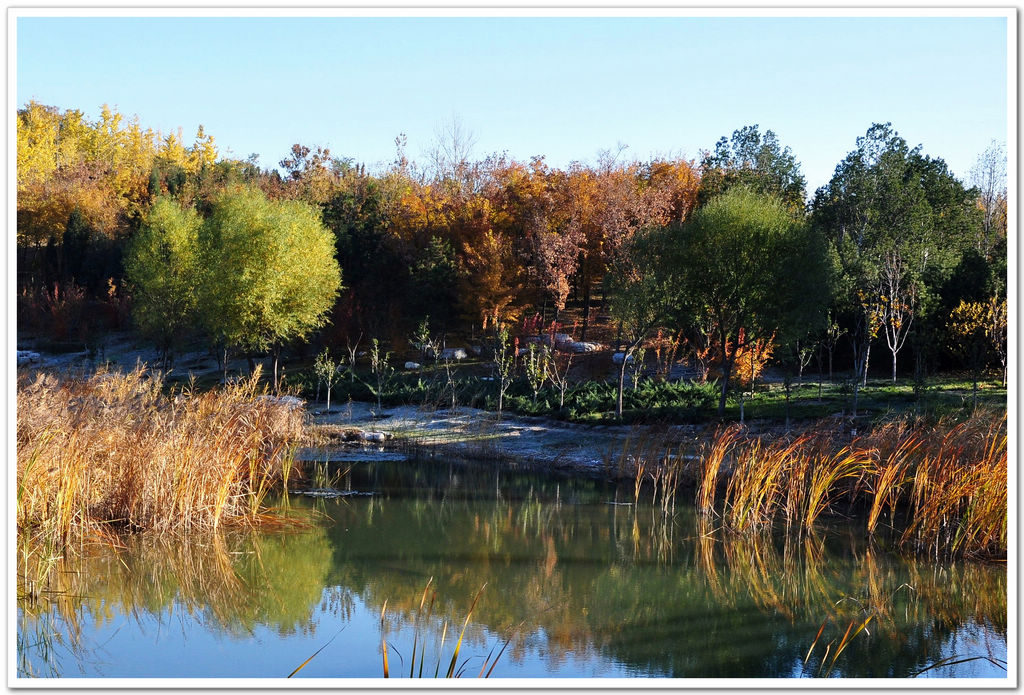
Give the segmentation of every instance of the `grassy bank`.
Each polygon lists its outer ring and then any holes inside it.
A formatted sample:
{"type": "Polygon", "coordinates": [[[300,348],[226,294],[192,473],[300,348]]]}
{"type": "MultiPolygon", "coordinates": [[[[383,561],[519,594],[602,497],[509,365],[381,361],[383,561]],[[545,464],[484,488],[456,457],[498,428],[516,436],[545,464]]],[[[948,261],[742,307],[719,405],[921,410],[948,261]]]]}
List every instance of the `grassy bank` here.
{"type": "Polygon", "coordinates": [[[187,388],[165,392],[162,378],[139,367],[129,372],[100,371],[90,376],[63,378],[44,373],[19,378],[17,396],[17,521],[19,532],[43,532],[65,543],[74,530],[116,527],[135,530],[178,531],[260,522],[264,511],[261,504],[267,491],[288,474],[292,444],[302,435],[302,412],[285,401],[264,395],[258,374],[222,389],[200,393],[187,388]]]}

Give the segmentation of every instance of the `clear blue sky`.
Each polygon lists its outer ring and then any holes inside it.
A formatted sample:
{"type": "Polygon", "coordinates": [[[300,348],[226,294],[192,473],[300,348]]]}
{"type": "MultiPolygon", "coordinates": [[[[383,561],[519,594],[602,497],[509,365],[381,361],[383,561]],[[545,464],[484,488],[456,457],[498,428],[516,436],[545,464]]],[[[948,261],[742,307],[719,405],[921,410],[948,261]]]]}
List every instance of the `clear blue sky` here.
{"type": "Polygon", "coordinates": [[[1007,48],[1005,18],[102,18],[21,18],[17,20],[17,105],[32,99],[63,108],[80,108],[93,119],[104,102],[165,133],[181,125],[190,139],[199,123],[236,157],[258,153],[261,166],[275,166],[294,142],[329,146],[333,155],[348,156],[371,165],[393,159],[395,135],[406,132],[409,156],[422,160],[438,126],[455,115],[476,137],[475,155],[504,150],[521,160],[540,153],[554,166],[595,159],[598,150],[626,143],[629,155],[643,160],[656,153],[695,156],[740,126],[756,123],[775,132],[800,160],[812,194],[873,122],[888,121],[913,145],[921,143],[926,153],[942,157],[963,178],[991,140],[1007,140],[1007,48]]]}

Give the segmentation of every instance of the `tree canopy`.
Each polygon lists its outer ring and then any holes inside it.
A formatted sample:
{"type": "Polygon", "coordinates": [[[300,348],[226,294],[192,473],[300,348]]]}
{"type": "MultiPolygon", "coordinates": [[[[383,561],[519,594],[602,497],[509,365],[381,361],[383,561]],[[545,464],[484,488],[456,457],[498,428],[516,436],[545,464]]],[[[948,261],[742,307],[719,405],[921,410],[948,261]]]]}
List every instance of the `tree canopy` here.
{"type": "Polygon", "coordinates": [[[783,147],[772,130],[768,130],[762,135],[757,124],[735,130],[730,138],[722,137],[715,146],[714,152],[706,153],[701,162],[701,182],[697,201],[702,205],[735,185],[743,185],[760,194],[778,197],[793,214],[802,214],[805,205],[806,183],[796,159],[789,147],[783,147]]]}
{"type": "Polygon", "coordinates": [[[926,314],[941,286],[973,242],[980,215],[973,192],[951,175],[943,160],[922,155],[920,147],[911,148],[889,124],[874,124],[837,168],[830,182],[816,192],[812,207],[813,224],[828,238],[841,272],[836,301],[854,325],[851,334],[859,378],[865,377],[871,340],[884,328],[891,350],[899,343],[899,331],[909,327],[905,316],[926,314]],[[891,307],[904,307],[902,319],[891,307]]]}
{"type": "Polygon", "coordinates": [[[322,224],[317,210],[299,201],[270,201],[258,190],[246,188],[224,193],[214,201],[210,216],[203,225],[200,240],[203,270],[201,313],[205,327],[224,345],[250,351],[263,351],[289,340],[304,338],[314,329],[322,325],[338,294],[341,284],[340,270],[334,255],[334,239],[322,224]]]}
{"type": "Polygon", "coordinates": [[[710,321],[714,328],[723,376],[718,413],[724,412],[728,383],[738,350],[756,340],[807,329],[820,319],[826,307],[828,278],[824,248],[807,225],[796,219],[779,199],[766,196],[741,186],[732,188],[699,208],[688,223],[672,226],[667,251],[660,261],[668,264],[676,294],[676,320],[682,324],[710,321]]]}
{"type": "Polygon", "coordinates": [[[275,168],[261,169],[255,154],[242,161],[220,154],[210,133],[156,132],[106,106],[94,117],[29,101],[17,114],[17,231],[19,320],[63,336],[69,321],[120,329],[130,307],[140,329],[168,354],[175,327],[201,327],[209,340],[257,355],[291,342],[299,349],[314,331],[320,348],[375,336],[395,347],[428,315],[447,338],[475,340],[481,328],[523,323],[523,337],[541,325],[578,323],[573,338],[609,342],[608,330],[629,335],[660,300],[646,282],[672,288],[672,342],[693,361],[700,375],[721,375],[730,350],[755,372],[746,355],[766,355],[792,338],[804,352],[818,344],[816,310],[800,293],[826,301],[837,328],[827,350],[852,354],[857,378],[866,380],[871,346],[886,345],[895,363],[913,352],[915,369],[962,365],[947,318],[961,302],[1000,302],[1006,295],[1007,233],[1004,145],[996,141],[981,155],[967,186],[941,159],[907,143],[890,124],[872,124],[805,207],[805,183],[796,155],[771,131],[750,124],[721,139],[697,162],[677,157],[627,158],[625,146],[558,169],[537,156],[522,162],[500,153],[473,158],[472,135],[455,123],[442,133],[425,167],[408,158],[406,137],[396,137],[396,159],[372,169],[314,144],[294,144],[275,168]],[[740,201],[751,196],[789,216],[794,244],[780,251],[756,232],[768,218],[740,201]],[[679,268],[670,267],[649,246],[657,240],[679,268]],[[757,222],[741,226],[721,209],[727,199],[735,215],[757,222]],[[761,269],[783,258],[794,272],[761,269]],[[766,284],[744,274],[747,267],[775,280],[766,284]],[[196,268],[189,295],[188,267],[196,268]],[[340,292],[339,265],[347,286],[340,292]]]}
{"type": "Polygon", "coordinates": [[[166,364],[176,343],[189,333],[194,326],[199,305],[198,291],[201,270],[198,241],[202,220],[194,209],[184,208],[172,199],[164,197],[155,201],[139,231],[129,243],[125,263],[126,279],[131,287],[134,301],[133,314],[137,325],[143,334],[153,339],[163,352],[166,364]]]}

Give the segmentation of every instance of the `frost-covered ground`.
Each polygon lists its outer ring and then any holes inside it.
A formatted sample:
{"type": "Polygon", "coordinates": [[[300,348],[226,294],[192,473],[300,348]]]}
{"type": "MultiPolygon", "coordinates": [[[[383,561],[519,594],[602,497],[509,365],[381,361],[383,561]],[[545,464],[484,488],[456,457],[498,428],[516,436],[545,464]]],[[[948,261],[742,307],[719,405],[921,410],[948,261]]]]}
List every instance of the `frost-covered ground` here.
{"type": "Polygon", "coordinates": [[[310,405],[312,428],[335,433],[344,432],[350,437],[377,439],[376,432],[384,435],[383,442],[341,442],[324,447],[310,447],[299,453],[300,458],[350,460],[357,450],[367,447],[387,451],[409,449],[492,459],[562,470],[575,470],[592,472],[615,471],[630,455],[650,446],[664,451],[664,445],[693,442],[704,429],[686,426],[654,428],[623,426],[589,426],[538,418],[529,418],[504,415],[499,419],[495,413],[466,407],[433,410],[410,406],[386,407],[378,414],[375,405],[353,402],[334,407],[327,414],[310,405]]]}
{"type": "MultiPolygon", "coordinates": [[[[307,402],[311,431],[327,432],[328,446],[308,447],[298,453],[300,458],[311,460],[362,460],[370,453],[384,451],[388,455],[415,450],[496,460],[544,468],[595,473],[617,471],[630,457],[648,446],[663,450],[693,443],[706,428],[693,426],[651,427],[583,425],[542,418],[517,417],[506,413],[499,419],[495,413],[473,408],[430,409],[413,406],[384,407],[378,414],[375,404],[357,402],[333,404],[330,412],[324,412],[324,403],[307,402]],[[342,441],[339,432],[347,432],[347,439],[362,434],[358,441],[342,441]]],[[[18,349],[38,351],[39,359],[26,368],[62,371],[91,370],[104,363],[114,368],[130,369],[140,362],[152,366],[158,362],[158,353],[130,333],[108,335],[98,355],[85,352],[56,354],[38,350],[34,340],[19,337],[18,349]]],[[[207,352],[196,351],[178,354],[172,375],[219,376],[217,361],[207,352]]],[[[245,360],[233,360],[229,365],[232,375],[249,373],[245,360]]]]}

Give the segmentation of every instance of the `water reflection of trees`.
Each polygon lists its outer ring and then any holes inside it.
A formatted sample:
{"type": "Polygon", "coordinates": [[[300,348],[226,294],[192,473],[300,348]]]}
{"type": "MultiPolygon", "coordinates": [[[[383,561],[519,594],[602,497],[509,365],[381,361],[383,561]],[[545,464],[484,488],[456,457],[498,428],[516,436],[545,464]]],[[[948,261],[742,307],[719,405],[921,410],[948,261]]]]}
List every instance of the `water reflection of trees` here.
{"type": "Polygon", "coordinates": [[[850,620],[873,615],[869,634],[862,634],[845,651],[834,673],[867,676],[903,676],[939,660],[949,639],[959,629],[980,623],[1002,633],[1006,625],[1006,577],[1001,568],[959,562],[936,565],[917,559],[901,559],[865,545],[850,531],[817,536],[731,536],[700,526],[695,516],[684,512],[669,520],[659,509],[599,503],[571,504],[521,490],[494,500],[479,500],[452,495],[378,497],[338,504],[329,512],[338,522],[329,528],[335,553],[329,583],[349,588],[371,607],[387,601],[395,620],[411,622],[425,581],[433,576],[440,606],[434,615],[464,615],[477,589],[485,582],[489,584],[472,617],[479,631],[467,634],[471,642],[486,646],[483,629],[502,635],[523,624],[507,658],[517,660],[533,649],[551,661],[600,653],[639,673],[654,675],[752,677],[813,674],[817,664],[801,662],[823,621],[840,634],[850,620]]]}
{"type": "MultiPolygon", "coordinates": [[[[845,651],[834,673],[861,676],[905,676],[946,656],[955,634],[1006,635],[1006,575],[1003,567],[903,559],[866,544],[853,530],[833,529],[820,536],[726,535],[681,508],[673,518],[650,506],[619,505],[614,490],[590,481],[579,484],[450,468],[403,477],[394,467],[380,466],[376,472],[355,470],[344,484],[354,490],[376,489],[377,496],[313,502],[325,516],[309,527],[283,533],[224,535],[161,541],[142,536],[122,538],[118,549],[83,547],[80,558],[60,560],[36,599],[19,598],[19,641],[59,614],[64,637],[72,643],[86,617],[101,625],[121,614],[163,618],[180,610],[241,636],[264,624],[284,635],[313,631],[320,611],[351,618],[358,600],[374,613],[387,601],[386,632],[412,626],[426,581],[433,576],[437,594],[432,629],[437,633],[443,620],[462,622],[478,589],[486,582],[463,646],[486,654],[498,635],[517,634],[502,660],[518,661],[537,653],[551,666],[576,658],[610,660],[639,675],[706,677],[762,677],[816,674],[817,663],[801,664],[821,624],[826,623],[824,641],[842,633],[848,622],[872,616],[869,634],[859,635],[845,651]]],[[[19,565],[19,576],[33,576],[34,569],[19,565]]]]}
{"type": "MultiPolygon", "coordinates": [[[[19,635],[35,635],[36,639],[24,640],[24,647],[47,644],[38,637],[62,640],[69,649],[80,642],[83,620],[91,620],[95,627],[102,627],[124,614],[142,620],[168,620],[180,612],[234,635],[250,635],[257,626],[266,626],[283,635],[311,632],[315,610],[324,609],[349,617],[353,610],[352,597],[343,591],[323,592],[332,556],[326,533],[318,526],[285,532],[269,533],[208,534],[182,539],[155,538],[148,535],[120,536],[98,544],[87,545],[59,560],[46,573],[42,588],[35,596],[19,595],[19,635]]],[[[26,553],[19,560],[19,577],[33,576],[42,555],[26,553]]],[[[46,662],[49,655],[36,649],[39,662],[46,662]]]]}

